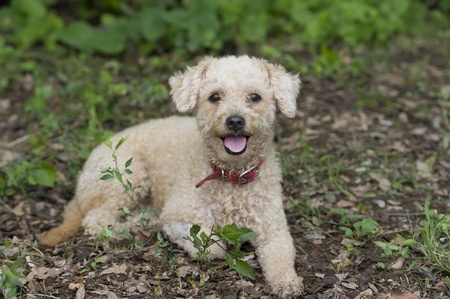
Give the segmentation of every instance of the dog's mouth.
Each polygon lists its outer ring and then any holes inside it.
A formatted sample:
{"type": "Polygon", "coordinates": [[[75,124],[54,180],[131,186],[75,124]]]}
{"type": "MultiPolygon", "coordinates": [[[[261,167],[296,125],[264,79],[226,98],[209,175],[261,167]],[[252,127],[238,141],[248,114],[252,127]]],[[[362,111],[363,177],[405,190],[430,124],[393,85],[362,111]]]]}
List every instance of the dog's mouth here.
{"type": "Polygon", "coordinates": [[[230,135],[232,136],[227,136],[222,138],[226,152],[231,155],[238,155],[242,154],[246,151],[248,139],[249,139],[249,136],[243,136],[239,135],[235,136],[236,135],[230,135]]]}

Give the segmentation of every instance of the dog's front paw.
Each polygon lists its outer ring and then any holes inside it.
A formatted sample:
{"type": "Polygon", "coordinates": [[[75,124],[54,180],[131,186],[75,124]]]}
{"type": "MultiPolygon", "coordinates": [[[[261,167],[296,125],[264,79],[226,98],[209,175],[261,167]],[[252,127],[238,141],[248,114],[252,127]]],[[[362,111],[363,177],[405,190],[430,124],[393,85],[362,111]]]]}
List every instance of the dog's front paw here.
{"type": "Polygon", "coordinates": [[[302,284],[303,279],[294,274],[295,275],[284,276],[283,278],[279,277],[276,281],[271,281],[270,284],[272,288],[272,292],[281,298],[296,298],[302,294],[304,290],[303,282],[302,284]]]}

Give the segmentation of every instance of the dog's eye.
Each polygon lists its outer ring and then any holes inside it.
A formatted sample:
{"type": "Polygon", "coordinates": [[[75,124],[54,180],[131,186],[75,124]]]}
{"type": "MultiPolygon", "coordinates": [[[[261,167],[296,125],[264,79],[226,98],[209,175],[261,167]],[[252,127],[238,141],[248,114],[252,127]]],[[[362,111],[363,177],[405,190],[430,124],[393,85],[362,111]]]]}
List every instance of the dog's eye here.
{"type": "Polygon", "coordinates": [[[220,101],[220,99],[221,99],[219,94],[217,93],[213,93],[211,96],[210,94],[209,101],[213,103],[220,101]]]}
{"type": "Polygon", "coordinates": [[[250,100],[255,103],[260,102],[261,100],[261,96],[255,93],[251,93],[253,94],[250,94],[250,100]]]}

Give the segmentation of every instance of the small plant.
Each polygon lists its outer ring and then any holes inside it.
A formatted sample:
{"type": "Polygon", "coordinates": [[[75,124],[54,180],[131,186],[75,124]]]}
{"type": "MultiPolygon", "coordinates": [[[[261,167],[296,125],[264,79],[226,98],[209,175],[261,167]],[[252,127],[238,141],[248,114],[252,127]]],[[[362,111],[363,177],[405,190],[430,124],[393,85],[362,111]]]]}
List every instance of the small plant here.
{"type": "Polygon", "coordinates": [[[197,256],[200,263],[209,262],[208,256],[210,252],[208,248],[213,245],[218,243],[213,237],[214,235],[214,228],[212,228],[208,236],[205,232],[201,231],[201,227],[198,225],[193,225],[190,229],[190,236],[185,237],[186,240],[190,241],[197,250],[197,256]]]}
{"type": "Polygon", "coordinates": [[[374,220],[366,217],[366,216],[358,214],[347,214],[345,209],[341,208],[331,208],[331,212],[340,216],[341,217],[339,221],[340,229],[345,232],[346,237],[353,239],[359,239],[374,235],[379,229],[379,224],[374,220]]]}
{"type": "MultiPolygon", "coordinates": [[[[376,241],[373,243],[383,250],[382,257],[387,257],[391,256],[406,259],[410,258],[413,253],[421,255],[421,261],[429,266],[430,268],[440,272],[450,273],[450,235],[449,231],[450,225],[450,220],[447,215],[438,213],[436,210],[430,210],[429,205],[429,201],[426,201],[424,206],[425,218],[424,224],[413,229],[412,234],[410,238],[405,238],[402,234],[397,234],[396,238],[390,242],[376,241]]],[[[386,268],[384,263],[380,262],[379,267],[386,268]]],[[[388,270],[392,265],[387,266],[388,270]]]]}
{"type": "MultiPolygon", "coordinates": [[[[109,139],[104,144],[112,151],[113,167],[102,168],[100,180],[109,180],[114,179],[119,182],[141,216],[139,223],[143,230],[147,230],[149,227],[150,218],[143,217],[154,209],[138,203],[138,197],[136,190],[141,186],[134,186],[130,180],[124,177],[133,174],[132,170],[130,168],[133,162],[133,158],[130,158],[125,162],[123,170],[119,169],[117,151],[122,145],[125,142],[126,138],[121,138],[115,146],[109,139]]],[[[111,238],[119,237],[122,239],[130,241],[128,245],[128,249],[141,248],[142,243],[134,238],[127,229],[122,230],[117,236],[115,232],[114,233],[115,227],[111,225],[103,228],[101,236],[96,238],[94,244],[97,249],[102,240],[105,244],[109,245],[111,238]]],[[[123,207],[119,209],[116,221],[123,217],[131,214],[129,207],[123,207]]]]}
{"type": "Polygon", "coordinates": [[[158,232],[156,237],[157,237],[156,251],[154,255],[157,258],[159,258],[165,262],[168,263],[170,272],[176,272],[177,275],[180,280],[180,278],[178,274],[176,263],[179,259],[179,255],[174,253],[176,252],[175,251],[172,243],[165,239],[164,238],[161,232],[158,232]]]}
{"type": "Polygon", "coordinates": [[[32,186],[53,187],[56,181],[57,173],[55,168],[51,165],[45,162],[34,159],[29,161],[16,161],[5,166],[0,169],[0,196],[10,196],[19,191],[26,194],[26,189],[32,186]]]}
{"type": "Polygon", "coordinates": [[[431,210],[429,207],[429,201],[427,200],[424,207],[425,215],[425,222],[424,226],[417,229],[414,234],[414,240],[421,240],[412,244],[412,248],[422,254],[424,258],[438,270],[450,273],[450,234],[449,230],[450,226],[450,220],[446,214],[439,213],[435,210],[431,210]]]}
{"type": "Polygon", "coordinates": [[[23,257],[20,257],[8,267],[9,266],[3,266],[0,270],[0,291],[3,295],[5,299],[17,298],[18,292],[17,290],[24,284],[20,281],[24,277],[22,273],[23,267],[23,257]]]}
{"type": "Polygon", "coordinates": [[[185,239],[192,242],[193,246],[198,250],[197,255],[201,263],[208,262],[209,247],[214,244],[221,246],[217,239],[219,239],[227,244],[227,248],[223,248],[226,252],[226,260],[229,268],[250,279],[255,279],[253,271],[251,267],[247,262],[243,260],[244,254],[241,250],[242,244],[252,239],[256,235],[253,231],[247,228],[238,228],[236,224],[230,224],[222,228],[219,226],[213,226],[209,235],[202,231],[200,225],[193,225],[190,230],[190,236],[186,236],[185,239]]]}
{"type": "Polygon", "coordinates": [[[102,241],[107,247],[110,243],[110,240],[115,237],[114,230],[115,229],[114,226],[110,225],[107,226],[102,228],[101,235],[97,236],[94,240],[94,247],[97,251],[102,241]]]}
{"type": "Polygon", "coordinates": [[[103,143],[112,151],[112,156],[114,164],[114,167],[109,167],[102,170],[101,173],[103,174],[100,178],[100,180],[104,180],[115,179],[122,185],[127,194],[134,203],[136,203],[136,194],[135,190],[140,186],[134,186],[127,178],[124,182],[124,174],[130,175],[134,172],[129,168],[132,165],[133,161],[132,157],[128,159],[125,163],[123,172],[119,170],[118,161],[118,157],[116,152],[121,146],[125,142],[126,138],[121,138],[117,144],[113,148],[113,144],[109,139],[103,143]]]}
{"type": "Polygon", "coordinates": [[[20,244],[9,239],[5,239],[0,242],[0,256],[2,263],[0,266],[0,294],[1,298],[10,299],[21,297],[20,295],[27,292],[27,288],[25,284],[27,281],[26,277],[28,273],[26,268],[30,265],[27,262],[30,255],[30,251],[34,251],[41,257],[45,256],[38,248],[37,242],[32,243],[20,244]],[[20,251],[15,252],[17,248],[16,246],[22,247],[20,251]],[[7,258],[3,260],[3,256],[7,258]]]}
{"type": "MultiPolygon", "coordinates": [[[[138,203],[138,196],[136,190],[141,186],[134,186],[129,179],[125,179],[125,175],[129,175],[134,174],[130,168],[133,162],[133,157],[130,158],[125,162],[123,170],[121,171],[118,164],[118,157],[116,152],[121,146],[125,142],[126,138],[121,138],[113,148],[113,143],[109,140],[106,141],[105,144],[112,152],[112,158],[114,163],[114,167],[110,167],[102,169],[100,180],[107,180],[114,179],[120,183],[126,192],[129,197],[131,201],[135,206],[142,217],[140,223],[143,229],[148,229],[148,224],[150,219],[143,217],[146,213],[153,211],[153,208],[138,203]]],[[[119,212],[118,218],[131,213],[128,207],[122,207],[119,212]]]]}

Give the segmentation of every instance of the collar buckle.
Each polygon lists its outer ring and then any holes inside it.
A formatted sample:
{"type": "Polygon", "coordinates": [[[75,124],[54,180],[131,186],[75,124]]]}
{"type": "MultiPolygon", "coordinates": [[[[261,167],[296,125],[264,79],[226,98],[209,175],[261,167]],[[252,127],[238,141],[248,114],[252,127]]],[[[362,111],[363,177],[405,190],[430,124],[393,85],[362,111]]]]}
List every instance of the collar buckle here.
{"type": "Polygon", "coordinates": [[[249,183],[249,182],[246,177],[246,175],[254,171],[255,169],[255,178],[258,173],[259,173],[260,169],[260,165],[258,164],[254,166],[243,172],[238,176],[237,183],[240,185],[245,185],[249,183]]]}

